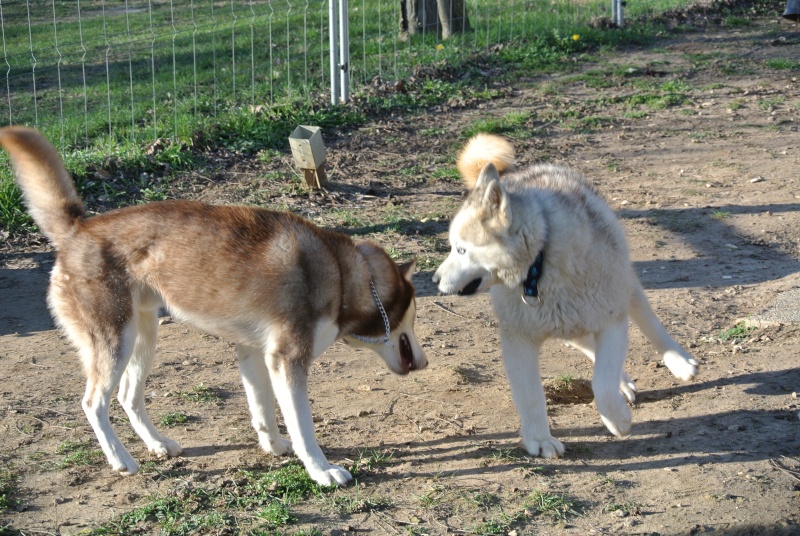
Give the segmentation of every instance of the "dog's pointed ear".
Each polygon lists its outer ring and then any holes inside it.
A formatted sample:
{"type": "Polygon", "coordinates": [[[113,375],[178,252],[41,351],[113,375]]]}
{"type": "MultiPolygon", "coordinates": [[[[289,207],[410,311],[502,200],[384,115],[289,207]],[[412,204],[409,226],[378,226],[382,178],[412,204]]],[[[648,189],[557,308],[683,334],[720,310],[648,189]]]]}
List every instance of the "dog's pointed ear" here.
{"type": "Polygon", "coordinates": [[[474,188],[479,188],[484,186],[488,183],[492,181],[499,181],[499,174],[495,165],[490,162],[485,165],[481,171],[479,175],[474,188]]]}
{"type": "Polygon", "coordinates": [[[411,259],[413,260],[397,265],[401,275],[410,283],[412,280],[413,275],[415,271],[416,262],[416,258],[411,259]]]}
{"type": "Polygon", "coordinates": [[[498,178],[493,180],[489,178],[485,185],[481,203],[481,208],[487,218],[491,218],[501,228],[509,228],[512,222],[509,197],[498,178]]]}

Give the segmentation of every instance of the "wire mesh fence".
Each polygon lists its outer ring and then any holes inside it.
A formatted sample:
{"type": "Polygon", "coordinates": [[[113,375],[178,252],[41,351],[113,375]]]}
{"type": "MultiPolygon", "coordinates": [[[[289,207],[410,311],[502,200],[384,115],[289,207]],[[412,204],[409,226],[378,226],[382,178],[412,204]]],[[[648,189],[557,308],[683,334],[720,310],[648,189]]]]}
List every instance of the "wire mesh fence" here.
{"type": "MultiPolygon", "coordinates": [[[[144,141],[161,137],[186,138],[216,117],[237,109],[323,101],[329,91],[331,72],[329,68],[328,1],[313,0],[0,0],[0,124],[24,124],[37,127],[63,146],[80,147],[104,137],[144,141]]],[[[462,10],[469,29],[444,40],[441,30],[421,23],[414,33],[403,23],[406,0],[350,0],[348,8],[351,82],[353,91],[377,78],[400,79],[418,65],[463,56],[480,49],[544,33],[569,32],[594,20],[611,17],[611,0],[464,0],[462,10]]],[[[626,15],[638,17],[687,5],[691,0],[660,0],[653,2],[627,2],[626,15]]]]}

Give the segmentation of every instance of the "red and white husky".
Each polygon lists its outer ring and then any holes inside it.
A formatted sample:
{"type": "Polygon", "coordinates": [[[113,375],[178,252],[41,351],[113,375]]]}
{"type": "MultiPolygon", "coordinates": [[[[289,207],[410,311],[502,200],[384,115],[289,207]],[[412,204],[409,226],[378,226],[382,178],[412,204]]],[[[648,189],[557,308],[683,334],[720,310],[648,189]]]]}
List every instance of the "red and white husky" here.
{"type": "Polygon", "coordinates": [[[158,307],[165,307],[173,316],[236,343],[239,367],[258,439],[265,452],[280,455],[294,450],[313,480],[323,485],[344,485],[353,478],[345,468],[328,463],[316,440],[308,395],[308,374],[312,361],[336,340],[374,349],[394,373],[403,374],[426,367],[427,361],[414,333],[415,293],[411,280],[414,262],[398,266],[376,243],[354,241],[344,234],[322,229],[291,213],[241,206],[215,206],[191,201],[166,201],[125,208],[88,218],[65,167],[53,147],[36,131],[20,127],[0,128],[0,143],[8,152],[32,218],[57,250],[47,299],[55,319],[79,350],[88,380],[82,406],[112,469],[125,474],[135,474],[140,467],[111,428],[108,411],[114,389],[135,430],[151,452],[159,456],[177,456],[182,448],[157,430],[145,410],[143,389],[155,355],[158,307]],[[291,441],[280,437],[275,412],[277,398],[291,441]]]}

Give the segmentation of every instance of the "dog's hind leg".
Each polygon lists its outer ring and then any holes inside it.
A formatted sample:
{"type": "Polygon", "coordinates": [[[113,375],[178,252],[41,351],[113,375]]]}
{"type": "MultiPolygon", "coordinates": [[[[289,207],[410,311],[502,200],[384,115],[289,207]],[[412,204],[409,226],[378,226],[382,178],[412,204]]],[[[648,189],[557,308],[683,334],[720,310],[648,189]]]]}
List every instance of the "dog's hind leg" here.
{"type": "Polygon", "coordinates": [[[291,452],[292,448],[291,442],[281,437],[276,418],[275,399],[270,377],[267,369],[263,350],[239,344],[236,348],[239,367],[246,395],[252,418],[252,424],[258,436],[261,447],[268,453],[275,455],[281,455],[291,452]]]}
{"type": "Polygon", "coordinates": [[[523,445],[530,455],[546,458],[556,458],[564,453],[564,445],[551,435],[546,412],[546,399],[539,371],[539,361],[540,345],[523,336],[501,329],[501,339],[505,371],[511,388],[513,400],[520,419],[520,432],[523,445]]]}
{"type": "Polygon", "coordinates": [[[115,471],[131,475],[138,471],[139,465],[123,445],[111,426],[109,411],[110,402],[130,359],[136,335],[135,323],[132,319],[132,306],[125,293],[127,289],[119,286],[120,278],[110,278],[116,287],[108,284],[108,280],[98,281],[95,287],[75,283],[80,280],[65,273],[58,260],[51,275],[48,302],[54,316],[79,352],[87,380],[82,406],[85,414],[109,463],[115,471]]]}
{"type": "Polygon", "coordinates": [[[139,469],[139,465],[124,446],[111,426],[108,412],[113,392],[117,386],[130,358],[134,342],[133,326],[129,324],[122,329],[116,341],[109,337],[102,337],[103,333],[97,334],[93,337],[87,335],[82,339],[93,341],[89,344],[80,347],[87,376],[87,383],[82,405],[87,418],[109,463],[114,471],[126,474],[135,474],[139,469]]]}
{"type": "Polygon", "coordinates": [[[136,321],[136,334],[132,354],[127,366],[121,378],[118,394],[118,400],[125,411],[133,428],[146,445],[149,451],[159,457],[178,455],[183,451],[178,443],[161,435],[156,428],[147,413],[145,406],[144,392],[146,380],[151,370],[156,348],[156,342],[158,322],[157,317],[157,309],[153,308],[139,309],[136,321]]]}
{"type": "Polygon", "coordinates": [[[628,317],[612,322],[595,335],[596,347],[595,364],[592,385],[596,406],[606,427],[616,436],[623,437],[628,435],[631,427],[631,411],[622,396],[619,389],[628,348],[628,317]]]}
{"type": "Polygon", "coordinates": [[[670,336],[652,310],[642,288],[638,286],[631,296],[630,303],[630,315],[633,321],[656,348],[663,358],[664,363],[675,376],[684,381],[690,381],[697,373],[697,361],[670,336]]]}
{"type": "MultiPolygon", "coordinates": [[[[582,337],[566,341],[566,344],[581,351],[589,359],[594,363],[596,346],[594,335],[590,334],[582,337]]],[[[622,375],[622,379],[620,383],[620,391],[630,403],[635,402],[635,396],[638,389],[627,373],[623,370],[622,375]]]]}

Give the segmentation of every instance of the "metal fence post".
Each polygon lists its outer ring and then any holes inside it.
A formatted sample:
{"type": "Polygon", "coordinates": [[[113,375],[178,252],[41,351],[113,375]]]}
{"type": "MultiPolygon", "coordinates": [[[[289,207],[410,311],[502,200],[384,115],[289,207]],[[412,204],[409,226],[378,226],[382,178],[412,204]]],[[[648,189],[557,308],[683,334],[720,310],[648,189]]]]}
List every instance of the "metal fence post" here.
{"type": "Polygon", "coordinates": [[[625,0],[612,0],[612,21],[616,26],[621,28],[624,25],[623,8],[625,4],[625,0]]]}
{"type": "Polygon", "coordinates": [[[329,0],[329,29],[330,51],[330,68],[331,104],[336,105],[339,103],[339,87],[340,83],[339,68],[339,26],[337,14],[337,0],[329,0]]]}
{"type": "Polygon", "coordinates": [[[349,35],[348,0],[339,0],[339,35],[340,39],[339,43],[340,47],[339,54],[340,92],[341,102],[345,103],[349,101],[350,70],[349,51],[349,35]]]}

